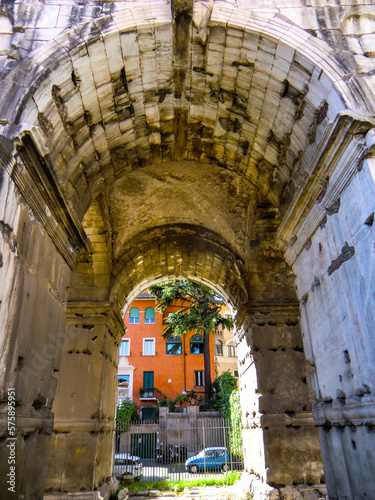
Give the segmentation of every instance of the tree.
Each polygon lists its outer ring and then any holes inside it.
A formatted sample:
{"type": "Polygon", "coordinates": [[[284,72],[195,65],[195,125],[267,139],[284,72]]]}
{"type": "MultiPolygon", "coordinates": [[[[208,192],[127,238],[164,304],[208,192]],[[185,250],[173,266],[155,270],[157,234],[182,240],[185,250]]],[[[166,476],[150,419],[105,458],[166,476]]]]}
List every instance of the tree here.
{"type": "Polygon", "coordinates": [[[163,323],[167,325],[164,331],[163,338],[167,339],[172,336],[180,337],[193,330],[203,334],[204,344],[204,373],[205,393],[206,401],[210,400],[212,392],[209,335],[215,332],[219,326],[229,329],[233,327],[233,322],[232,318],[221,316],[222,299],[219,297],[207,286],[187,280],[178,282],[169,281],[150,287],[148,291],[150,295],[155,297],[157,301],[156,309],[162,311],[174,304],[179,310],[170,313],[163,323]]]}

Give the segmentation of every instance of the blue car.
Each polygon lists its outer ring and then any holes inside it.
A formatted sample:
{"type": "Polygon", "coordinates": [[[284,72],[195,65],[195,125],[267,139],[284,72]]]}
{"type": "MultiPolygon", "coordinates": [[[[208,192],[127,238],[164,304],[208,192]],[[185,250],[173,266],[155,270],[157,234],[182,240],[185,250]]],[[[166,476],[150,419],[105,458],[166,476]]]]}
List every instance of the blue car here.
{"type": "Polygon", "coordinates": [[[227,449],[223,447],[210,447],[203,450],[198,454],[194,456],[189,458],[185,463],[186,470],[191,473],[197,473],[201,471],[214,470],[221,470],[225,472],[230,471],[230,458],[229,453],[227,449]]]}

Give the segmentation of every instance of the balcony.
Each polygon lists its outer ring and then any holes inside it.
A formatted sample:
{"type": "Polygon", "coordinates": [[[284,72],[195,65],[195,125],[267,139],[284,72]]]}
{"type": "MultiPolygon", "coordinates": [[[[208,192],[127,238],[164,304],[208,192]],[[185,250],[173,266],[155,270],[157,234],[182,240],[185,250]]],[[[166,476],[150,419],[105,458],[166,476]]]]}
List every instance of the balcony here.
{"type": "Polygon", "coordinates": [[[140,395],[139,399],[142,400],[152,400],[156,401],[164,399],[166,399],[166,396],[158,389],[154,387],[150,388],[140,388],[140,395]]]}
{"type": "Polygon", "coordinates": [[[140,396],[141,398],[154,397],[154,388],[140,388],[140,396]]]}
{"type": "Polygon", "coordinates": [[[155,393],[155,389],[153,388],[140,388],[140,400],[152,400],[157,401],[157,399],[154,394],[155,393]]]}

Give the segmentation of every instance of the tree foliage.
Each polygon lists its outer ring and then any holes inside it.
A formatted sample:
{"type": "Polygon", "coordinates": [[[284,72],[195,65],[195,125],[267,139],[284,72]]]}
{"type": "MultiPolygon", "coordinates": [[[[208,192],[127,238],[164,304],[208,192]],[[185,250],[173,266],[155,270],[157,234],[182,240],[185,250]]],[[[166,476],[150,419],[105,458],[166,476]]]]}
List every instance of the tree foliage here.
{"type": "Polygon", "coordinates": [[[170,313],[164,323],[168,325],[164,331],[163,337],[167,338],[171,336],[175,336],[179,337],[189,331],[194,330],[198,333],[209,334],[215,331],[218,326],[222,326],[229,329],[233,327],[233,320],[220,314],[222,303],[222,299],[219,297],[207,286],[187,280],[186,281],[176,282],[169,281],[153,286],[149,288],[149,294],[153,296],[157,299],[156,309],[162,311],[169,307],[178,303],[179,310],[170,313]]]}
{"type": "Polygon", "coordinates": [[[156,310],[163,311],[171,306],[177,306],[178,310],[170,312],[164,322],[166,326],[163,335],[164,339],[172,336],[179,337],[186,334],[190,331],[194,331],[200,333],[204,336],[204,353],[205,391],[206,399],[210,398],[212,394],[212,389],[210,369],[210,360],[209,335],[215,331],[219,326],[229,329],[233,327],[233,322],[232,318],[227,318],[221,314],[222,300],[207,286],[193,282],[189,280],[175,282],[169,281],[150,287],[148,291],[150,295],[155,297],[157,301],[156,310]]]}
{"type": "Polygon", "coordinates": [[[235,456],[243,458],[242,437],[242,415],[240,403],[240,394],[237,387],[237,378],[232,375],[229,370],[228,370],[215,379],[214,384],[213,384],[216,391],[214,404],[216,408],[220,408],[224,417],[229,419],[231,423],[231,431],[227,437],[231,452],[235,456]]]}

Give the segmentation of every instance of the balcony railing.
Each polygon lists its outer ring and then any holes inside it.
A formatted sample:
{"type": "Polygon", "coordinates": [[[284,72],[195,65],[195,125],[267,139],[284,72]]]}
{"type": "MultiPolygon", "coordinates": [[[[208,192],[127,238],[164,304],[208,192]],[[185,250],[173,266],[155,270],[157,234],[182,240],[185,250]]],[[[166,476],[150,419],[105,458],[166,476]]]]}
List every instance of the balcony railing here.
{"type": "Polygon", "coordinates": [[[140,398],[154,398],[160,400],[166,399],[166,395],[162,393],[158,388],[153,387],[151,388],[140,388],[140,398]]]}
{"type": "Polygon", "coordinates": [[[154,397],[154,388],[140,388],[140,398],[147,398],[154,397]]]}

